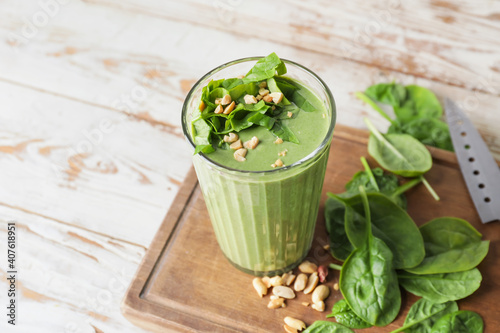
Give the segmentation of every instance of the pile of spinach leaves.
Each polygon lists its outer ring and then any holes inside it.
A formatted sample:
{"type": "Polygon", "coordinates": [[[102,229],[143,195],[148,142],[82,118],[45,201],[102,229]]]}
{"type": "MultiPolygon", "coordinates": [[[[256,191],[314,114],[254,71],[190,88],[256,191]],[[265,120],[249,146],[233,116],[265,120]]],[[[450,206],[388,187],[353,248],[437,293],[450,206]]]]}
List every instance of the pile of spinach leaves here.
{"type": "Polygon", "coordinates": [[[286,115],[290,112],[295,115],[300,111],[311,112],[315,110],[305,92],[300,92],[290,79],[281,76],[287,73],[286,65],[274,52],[267,56],[258,60],[245,77],[215,80],[210,81],[202,90],[201,99],[201,107],[192,113],[191,132],[195,146],[195,154],[201,152],[207,154],[213,152],[216,148],[227,149],[229,145],[223,141],[224,135],[232,132],[239,132],[253,126],[263,126],[283,140],[295,143],[299,143],[298,139],[285,122],[290,118],[286,115]],[[284,97],[280,103],[268,102],[261,100],[254,104],[245,104],[244,95],[258,95],[261,82],[266,82],[266,88],[270,93],[279,92],[283,93],[284,97]],[[230,114],[214,113],[217,106],[216,99],[223,97],[230,94],[231,100],[236,103],[235,109],[230,114]]]}
{"type": "Polygon", "coordinates": [[[362,328],[387,325],[393,321],[400,309],[401,300],[399,286],[421,298],[411,308],[403,326],[391,333],[401,332],[414,333],[483,332],[483,321],[478,314],[468,311],[459,311],[455,301],[469,296],[479,288],[482,277],[476,266],[483,260],[489,250],[489,241],[482,240],[482,235],[465,220],[452,217],[441,217],[430,221],[418,228],[406,211],[406,199],[403,193],[423,180],[420,176],[399,186],[397,177],[378,168],[371,169],[365,159],[361,158],[364,170],[356,173],[346,185],[346,191],[339,194],[329,193],[325,208],[325,221],[330,240],[330,251],[337,260],[344,261],[343,265],[331,264],[331,268],[340,270],[340,290],[344,298],[335,304],[329,317],[334,317],[338,323],[350,328],[362,328]]]}
{"type": "Polygon", "coordinates": [[[409,135],[426,145],[432,146],[451,151],[453,151],[453,147],[449,131],[448,125],[440,119],[443,115],[443,111],[441,105],[433,92],[423,87],[415,85],[404,86],[393,82],[391,83],[383,83],[370,86],[363,92],[356,92],[357,97],[371,106],[391,123],[387,134],[394,133],[409,135]],[[376,104],[379,103],[392,106],[395,116],[394,120],[376,104]]]}

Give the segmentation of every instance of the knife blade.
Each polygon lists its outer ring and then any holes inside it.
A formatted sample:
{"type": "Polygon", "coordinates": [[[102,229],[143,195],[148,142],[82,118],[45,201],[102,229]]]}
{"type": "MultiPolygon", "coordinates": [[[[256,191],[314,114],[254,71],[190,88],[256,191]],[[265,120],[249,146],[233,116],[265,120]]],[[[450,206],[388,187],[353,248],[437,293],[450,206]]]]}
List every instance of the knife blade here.
{"type": "Polygon", "coordinates": [[[452,141],[461,170],[463,176],[472,199],[483,224],[500,219],[500,170],[483,139],[472,123],[461,109],[450,99],[446,97],[445,104],[445,108],[446,116],[449,127],[452,141]]]}

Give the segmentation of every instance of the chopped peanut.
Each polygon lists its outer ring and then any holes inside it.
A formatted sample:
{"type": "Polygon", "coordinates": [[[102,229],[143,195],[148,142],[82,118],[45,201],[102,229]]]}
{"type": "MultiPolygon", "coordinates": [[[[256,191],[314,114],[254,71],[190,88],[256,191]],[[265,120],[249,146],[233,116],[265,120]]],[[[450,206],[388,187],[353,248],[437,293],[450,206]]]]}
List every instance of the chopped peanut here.
{"type": "Polygon", "coordinates": [[[235,142],[239,138],[237,134],[230,132],[232,133],[228,133],[230,134],[224,136],[223,140],[227,143],[231,143],[235,142]]]}
{"type": "Polygon", "coordinates": [[[283,157],[287,155],[285,154],[289,151],[286,149],[278,153],[278,156],[283,156],[283,157]]]}
{"type": "Polygon", "coordinates": [[[269,94],[269,90],[262,88],[260,88],[259,91],[259,95],[264,96],[268,95],[269,94]]]}
{"type": "Polygon", "coordinates": [[[267,83],[268,82],[264,81],[260,83],[259,86],[261,88],[266,88],[267,87],[267,83]]]}
{"type": "Polygon", "coordinates": [[[219,114],[223,113],[223,109],[222,105],[219,104],[214,111],[215,114],[219,114]]]}
{"type": "Polygon", "coordinates": [[[227,115],[228,114],[229,114],[234,110],[235,106],[235,102],[233,101],[232,103],[225,108],[223,113],[227,115]]]}
{"type": "Polygon", "coordinates": [[[274,92],[269,94],[272,98],[272,100],[275,104],[279,104],[283,99],[284,96],[283,93],[279,92],[274,92]]]}
{"type": "Polygon", "coordinates": [[[221,103],[223,105],[227,105],[231,103],[232,101],[231,96],[228,94],[227,94],[222,98],[221,103]]]}
{"type": "Polygon", "coordinates": [[[277,159],[279,160],[275,160],[277,161],[271,165],[274,168],[278,167],[282,167],[284,165],[281,159],[277,159]]]}
{"type": "Polygon", "coordinates": [[[258,101],[262,100],[262,96],[261,95],[257,95],[256,98],[257,102],[258,101]]]}
{"type": "Polygon", "coordinates": [[[287,117],[290,118],[293,116],[293,113],[289,111],[288,113],[287,111],[287,117]]]}
{"type": "Polygon", "coordinates": [[[268,95],[267,95],[263,97],[263,100],[268,103],[271,103],[273,100],[272,96],[268,95]]]}
{"type": "Polygon", "coordinates": [[[247,95],[244,96],[244,100],[245,104],[253,104],[257,103],[257,100],[255,96],[247,94],[247,95]]]}
{"type": "Polygon", "coordinates": [[[283,142],[283,140],[282,139],[278,137],[274,142],[276,144],[282,144],[283,142]]]}
{"type": "Polygon", "coordinates": [[[244,143],[244,147],[247,148],[251,149],[255,149],[259,142],[259,139],[255,136],[249,140],[244,143]]]}
{"type": "Polygon", "coordinates": [[[236,140],[238,141],[233,142],[230,146],[231,149],[236,150],[243,148],[243,147],[242,143],[240,139],[236,140]]]}
{"type": "Polygon", "coordinates": [[[245,155],[246,157],[247,149],[243,148],[236,150],[233,155],[236,160],[240,162],[242,162],[246,160],[245,155]]]}

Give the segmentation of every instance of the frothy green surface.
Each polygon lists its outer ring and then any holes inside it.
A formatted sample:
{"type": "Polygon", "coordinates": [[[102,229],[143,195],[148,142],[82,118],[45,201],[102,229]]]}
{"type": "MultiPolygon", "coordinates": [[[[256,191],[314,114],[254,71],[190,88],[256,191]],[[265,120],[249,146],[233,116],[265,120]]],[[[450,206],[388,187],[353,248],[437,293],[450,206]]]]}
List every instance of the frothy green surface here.
{"type": "Polygon", "coordinates": [[[261,171],[273,169],[272,165],[279,157],[285,165],[290,165],[304,158],[316,149],[321,143],[326,135],[331,119],[319,97],[303,85],[294,80],[288,79],[287,81],[297,87],[299,91],[305,91],[309,97],[308,101],[314,106],[316,110],[311,112],[300,111],[291,118],[282,121],[288,126],[299,140],[298,144],[286,141],[281,144],[275,144],[276,137],[272,133],[262,126],[254,126],[237,133],[243,142],[250,140],[254,136],[258,137],[260,142],[258,146],[254,150],[248,149],[245,162],[239,162],[235,160],[233,156],[234,150],[228,149],[218,149],[214,152],[205,156],[218,163],[231,168],[250,171],[261,171]],[[287,150],[286,156],[279,156],[278,153],[287,150]]]}

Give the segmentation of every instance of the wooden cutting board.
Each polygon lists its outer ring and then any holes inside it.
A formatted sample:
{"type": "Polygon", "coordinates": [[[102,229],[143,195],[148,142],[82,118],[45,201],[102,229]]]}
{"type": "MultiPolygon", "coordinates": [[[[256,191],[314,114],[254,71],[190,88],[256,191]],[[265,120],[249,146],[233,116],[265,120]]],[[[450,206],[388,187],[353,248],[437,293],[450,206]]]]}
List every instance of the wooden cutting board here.
{"type": "MultiPolygon", "coordinates": [[[[326,312],[320,313],[300,303],[310,302],[311,296],[299,293],[296,299],[287,301],[287,307],[275,310],[268,309],[269,295],[260,299],[252,286],[252,276],[242,273],[229,264],[218,247],[196,176],[192,168],[189,173],[172,206],[156,235],[122,303],[122,311],[127,318],[139,326],[160,332],[283,332],[283,317],[290,316],[301,319],[309,325],[318,320],[324,320],[335,302],[343,297],[339,291],[333,291],[326,303],[326,312]]],[[[485,322],[485,332],[496,332],[500,326],[500,313],[497,305],[500,298],[500,221],[485,225],[481,224],[468,193],[453,153],[431,148],[435,164],[426,177],[441,197],[441,202],[434,201],[422,184],[407,193],[409,213],[418,225],[440,216],[453,216],[466,219],[483,234],[484,238],[491,240],[489,253],[479,267],[484,279],[481,286],[472,296],[458,302],[461,309],[474,310],[482,316],[485,322]]],[[[362,167],[359,157],[368,156],[366,145],[368,136],[367,132],[338,125],[335,131],[324,184],[322,202],[309,259],[319,264],[325,264],[335,261],[322,247],[329,243],[324,224],[323,210],[327,192],[342,193],[344,184],[362,167]]],[[[387,327],[377,327],[356,331],[369,333],[378,332],[389,332],[401,326],[409,308],[418,298],[403,291],[402,309],[395,322],[387,327]]],[[[338,279],[338,272],[331,270],[326,283],[331,287],[338,279]]],[[[376,166],[375,160],[368,158],[370,166],[376,166]]]]}

